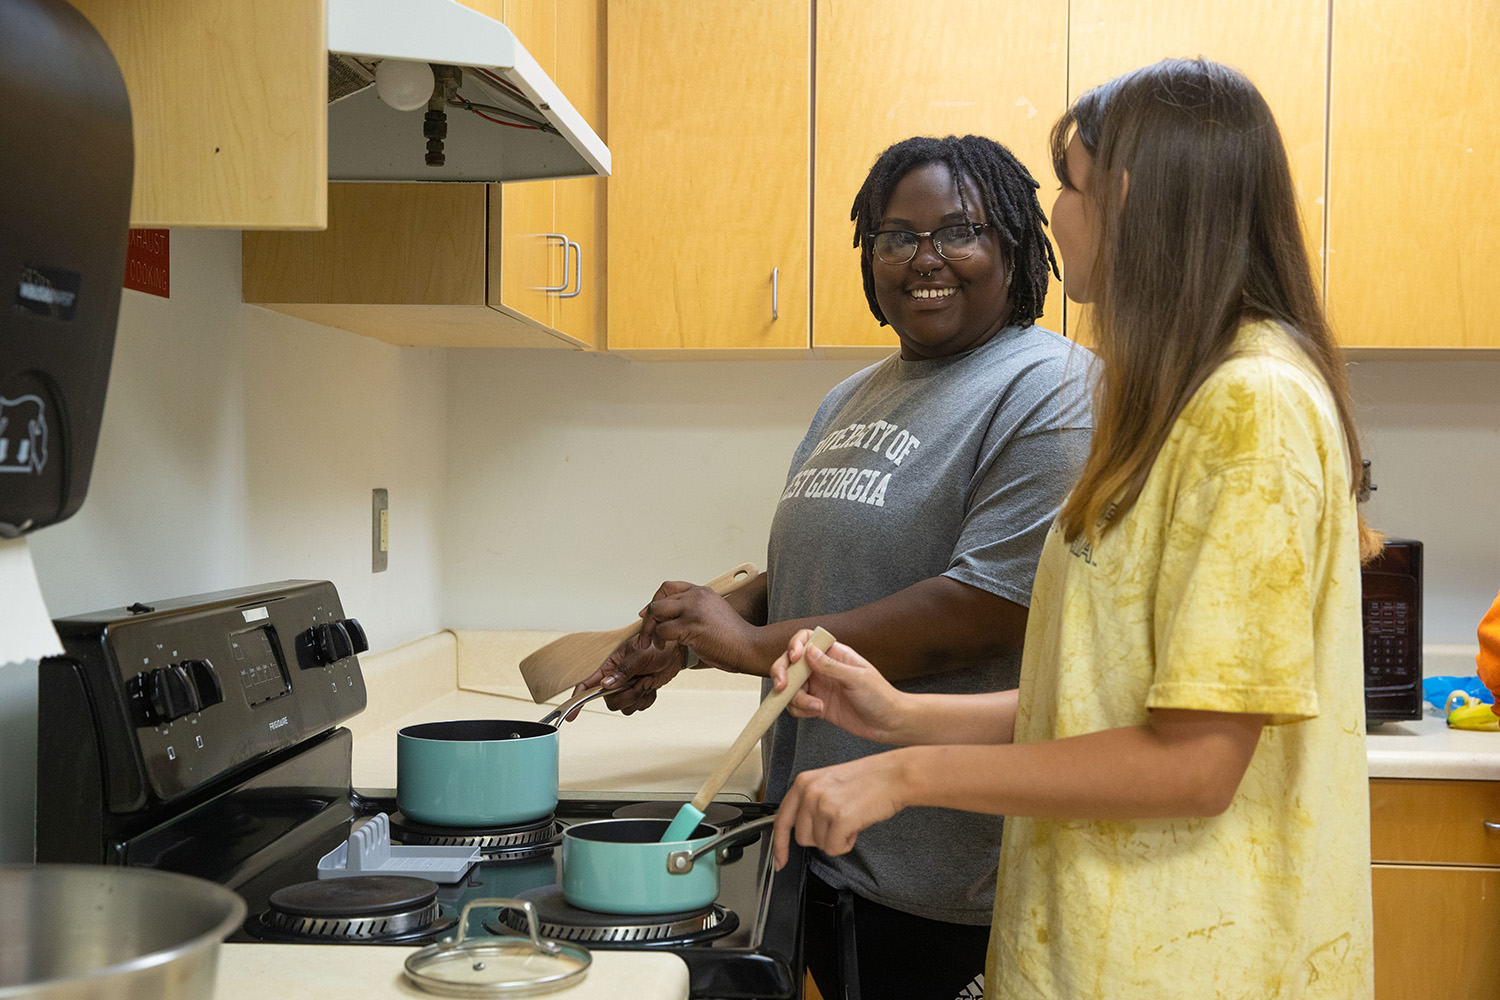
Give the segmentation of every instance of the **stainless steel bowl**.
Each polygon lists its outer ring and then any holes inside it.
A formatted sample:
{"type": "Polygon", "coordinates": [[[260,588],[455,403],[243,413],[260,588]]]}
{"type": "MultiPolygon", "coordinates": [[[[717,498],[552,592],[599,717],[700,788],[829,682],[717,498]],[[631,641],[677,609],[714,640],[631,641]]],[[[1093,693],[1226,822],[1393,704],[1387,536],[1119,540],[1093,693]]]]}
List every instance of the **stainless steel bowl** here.
{"type": "Polygon", "coordinates": [[[237,894],[212,882],[180,874],[133,868],[77,865],[39,865],[35,866],[0,866],[0,1000],[23,997],[63,1000],[205,1000],[213,994],[219,945],[243,922],[247,907],[237,894]]]}

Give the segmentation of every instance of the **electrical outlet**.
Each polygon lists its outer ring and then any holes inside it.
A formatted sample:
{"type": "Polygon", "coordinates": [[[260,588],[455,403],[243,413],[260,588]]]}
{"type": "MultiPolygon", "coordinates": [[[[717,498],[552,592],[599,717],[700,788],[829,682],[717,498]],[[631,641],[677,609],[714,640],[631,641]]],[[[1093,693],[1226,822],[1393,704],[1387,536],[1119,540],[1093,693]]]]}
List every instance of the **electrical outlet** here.
{"type": "Polygon", "coordinates": [[[388,490],[382,488],[372,489],[372,572],[384,572],[387,568],[389,545],[389,525],[388,490]]]}

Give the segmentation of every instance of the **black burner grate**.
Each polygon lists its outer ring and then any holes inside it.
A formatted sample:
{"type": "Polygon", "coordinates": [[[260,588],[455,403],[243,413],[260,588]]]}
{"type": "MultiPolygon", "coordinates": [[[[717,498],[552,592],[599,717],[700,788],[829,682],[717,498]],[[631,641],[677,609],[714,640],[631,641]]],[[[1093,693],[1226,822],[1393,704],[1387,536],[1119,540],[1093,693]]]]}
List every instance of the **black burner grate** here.
{"type": "Polygon", "coordinates": [[[392,840],[408,846],[453,846],[478,847],[486,860],[518,860],[539,856],[549,852],[561,842],[562,827],[551,814],[534,822],[501,827],[467,828],[434,826],[414,820],[398,811],[390,815],[392,840]]]}
{"type": "MultiPolygon", "coordinates": [[[[536,908],[540,935],[546,938],[603,946],[627,947],[632,945],[701,943],[732,932],[740,921],[734,911],[716,903],[700,910],[662,914],[636,915],[609,914],[577,908],[566,902],[561,885],[549,885],[520,893],[518,897],[532,902],[536,908]]],[[[498,934],[501,926],[524,933],[527,926],[525,914],[515,908],[499,911],[498,920],[485,926],[498,934]]]]}

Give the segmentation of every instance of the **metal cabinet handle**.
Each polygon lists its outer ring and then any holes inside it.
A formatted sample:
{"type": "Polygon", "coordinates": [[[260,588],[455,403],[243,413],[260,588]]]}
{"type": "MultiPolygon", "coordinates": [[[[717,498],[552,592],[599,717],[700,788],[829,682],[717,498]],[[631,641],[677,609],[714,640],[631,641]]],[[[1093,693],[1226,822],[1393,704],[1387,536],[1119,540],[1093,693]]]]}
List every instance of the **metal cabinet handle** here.
{"type": "Polygon", "coordinates": [[[773,267],[772,278],[772,289],[773,293],[772,310],[772,315],[773,321],[778,319],[778,281],[779,267],[773,267]]]}
{"type": "Polygon", "coordinates": [[[1490,832],[1500,832],[1500,822],[1486,820],[1482,822],[1485,829],[1490,832]]]}
{"type": "MultiPolygon", "coordinates": [[[[571,252],[576,253],[576,264],[573,271],[574,281],[573,292],[562,292],[559,297],[565,299],[574,298],[581,294],[581,286],[582,256],[580,243],[567,239],[565,247],[565,255],[571,252]]],[[[567,262],[565,257],[565,288],[567,281],[566,273],[567,269],[567,262]]]]}
{"type": "Polygon", "coordinates": [[[562,283],[558,286],[540,286],[539,290],[551,294],[564,292],[570,283],[569,274],[569,260],[567,248],[569,242],[565,234],[555,233],[545,233],[544,236],[549,244],[554,242],[562,243],[564,250],[564,274],[562,283]]]}

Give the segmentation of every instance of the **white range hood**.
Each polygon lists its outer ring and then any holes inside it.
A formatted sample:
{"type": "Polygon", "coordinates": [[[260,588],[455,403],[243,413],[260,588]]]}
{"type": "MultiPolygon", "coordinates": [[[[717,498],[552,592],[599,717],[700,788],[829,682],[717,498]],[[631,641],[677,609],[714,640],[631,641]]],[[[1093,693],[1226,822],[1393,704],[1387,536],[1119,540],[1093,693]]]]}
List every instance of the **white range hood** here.
{"type": "Polygon", "coordinates": [[[353,79],[357,91],[328,105],[330,181],[500,181],[609,175],[611,154],[603,142],[505,25],[453,0],[328,0],[328,40],[331,74],[341,62],[346,73],[365,74],[385,59],[459,67],[464,75],[459,94],[494,119],[536,124],[542,128],[506,127],[460,107],[446,106],[447,133],[442,167],[428,166],[423,110],[399,111],[384,103],[366,80],[353,79]]]}

